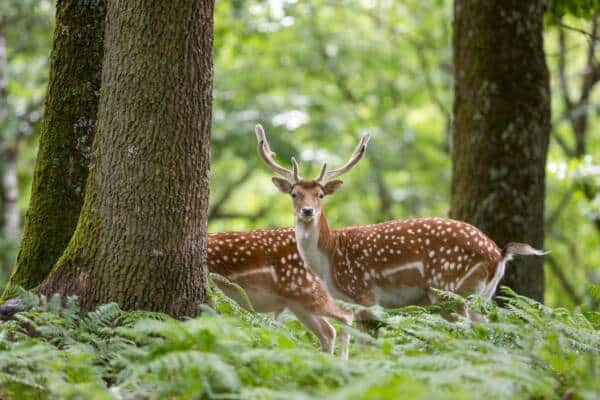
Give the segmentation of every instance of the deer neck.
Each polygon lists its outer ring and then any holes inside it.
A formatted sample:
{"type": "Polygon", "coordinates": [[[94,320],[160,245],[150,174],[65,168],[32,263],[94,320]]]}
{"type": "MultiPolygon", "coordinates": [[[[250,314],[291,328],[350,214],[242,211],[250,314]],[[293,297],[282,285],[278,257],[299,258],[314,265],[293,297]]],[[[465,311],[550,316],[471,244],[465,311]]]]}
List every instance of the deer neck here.
{"type": "Polygon", "coordinates": [[[336,243],[335,233],[329,228],[325,215],[322,212],[319,217],[307,222],[296,219],[295,226],[296,239],[299,252],[302,258],[306,264],[315,270],[316,273],[328,283],[331,276],[332,259],[331,255],[334,254],[336,243]]]}

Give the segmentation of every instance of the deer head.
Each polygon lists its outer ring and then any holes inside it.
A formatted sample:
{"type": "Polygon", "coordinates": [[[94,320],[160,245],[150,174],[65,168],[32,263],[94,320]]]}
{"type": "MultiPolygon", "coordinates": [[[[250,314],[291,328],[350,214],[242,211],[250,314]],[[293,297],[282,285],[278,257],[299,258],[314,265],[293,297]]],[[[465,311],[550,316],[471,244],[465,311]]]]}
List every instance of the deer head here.
{"type": "Polygon", "coordinates": [[[275,154],[270,148],[263,128],[259,123],[255,129],[258,142],[258,151],[260,156],[270,168],[280,176],[273,177],[272,181],[279,191],[291,195],[295,217],[298,222],[310,222],[317,218],[321,215],[323,198],[336,192],[342,186],[343,181],[335,179],[349,171],[360,161],[364,154],[370,137],[368,133],[363,133],[359,143],[347,163],[338,169],[327,171],[327,164],[324,164],[319,175],[314,179],[304,179],[299,174],[299,168],[295,158],[291,158],[292,170],[285,168],[272,159],[275,154]]]}

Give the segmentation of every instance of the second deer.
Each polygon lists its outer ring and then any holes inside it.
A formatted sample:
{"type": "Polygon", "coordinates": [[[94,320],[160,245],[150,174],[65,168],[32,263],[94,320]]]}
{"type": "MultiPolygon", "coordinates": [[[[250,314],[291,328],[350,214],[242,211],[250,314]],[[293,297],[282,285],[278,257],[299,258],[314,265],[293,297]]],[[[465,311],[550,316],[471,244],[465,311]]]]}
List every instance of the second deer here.
{"type": "MultiPolygon", "coordinates": [[[[318,337],[323,351],[333,353],[336,336],[335,328],[327,321],[326,317],[334,318],[346,325],[351,325],[353,320],[352,313],[339,308],[322,285],[317,275],[303,262],[298,253],[293,229],[264,229],[247,232],[222,232],[208,235],[208,251],[207,264],[209,271],[223,276],[244,289],[251,304],[247,304],[241,293],[233,286],[224,281],[215,281],[223,292],[245,308],[252,308],[257,312],[278,314],[287,308],[312,332],[318,337]]],[[[341,346],[340,357],[347,360],[349,335],[343,328],[340,335],[341,346]]]]}

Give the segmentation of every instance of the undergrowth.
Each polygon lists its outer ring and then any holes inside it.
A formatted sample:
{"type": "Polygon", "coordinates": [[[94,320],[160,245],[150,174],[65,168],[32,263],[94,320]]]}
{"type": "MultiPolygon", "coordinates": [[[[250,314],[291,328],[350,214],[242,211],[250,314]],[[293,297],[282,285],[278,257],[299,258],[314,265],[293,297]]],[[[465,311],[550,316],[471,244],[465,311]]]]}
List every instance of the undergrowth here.
{"type": "Polygon", "coordinates": [[[46,299],[27,293],[20,295],[28,311],[17,314],[15,319],[0,324],[0,398],[19,399],[51,398],[62,399],[160,399],[164,398],[249,399],[507,399],[599,398],[600,392],[600,314],[592,311],[552,309],[505,289],[502,308],[473,297],[466,301],[485,316],[489,323],[473,323],[462,319],[452,322],[442,317],[453,303],[463,301],[452,296],[447,304],[427,308],[411,307],[390,311],[376,310],[383,323],[378,339],[353,331],[362,343],[352,343],[349,362],[319,352],[316,339],[289,315],[275,319],[245,311],[216,291],[213,309],[203,305],[201,317],[179,321],[159,313],[122,311],[116,304],[105,304],[88,314],[80,313],[75,299],[68,299],[62,307],[59,298],[46,299]]]}

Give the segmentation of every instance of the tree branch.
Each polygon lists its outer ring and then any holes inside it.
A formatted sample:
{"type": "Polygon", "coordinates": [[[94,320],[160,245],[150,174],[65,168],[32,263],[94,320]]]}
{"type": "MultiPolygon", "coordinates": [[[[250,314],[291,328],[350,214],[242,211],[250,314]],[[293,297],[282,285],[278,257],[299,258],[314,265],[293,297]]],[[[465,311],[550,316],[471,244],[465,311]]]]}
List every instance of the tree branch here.
{"type": "Polygon", "coordinates": [[[561,285],[565,291],[577,306],[582,303],[582,299],[577,293],[574,287],[568,279],[560,267],[556,259],[551,255],[549,255],[546,260],[550,268],[553,273],[558,279],[561,285]]]}
{"type": "Polygon", "coordinates": [[[262,207],[254,213],[234,212],[219,211],[214,213],[212,219],[245,219],[251,222],[255,222],[266,215],[270,212],[272,208],[273,202],[271,202],[267,205],[262,207]]]}
{"type": "MultiPolygon", "coordinates": [[[[597,34],[596,32],[589,32],[582,29],[565,24],[560,16],[554,16],[554,20],[555,22],[560,28],[568,30],[579,33],[587,37],[592,40],[596,40],[598,39],[597,34]]],[[[594,19],[598,14],[597,12],[594,16],[594,19]]]]}
{"type": "Polygon", "coordinates": [[[566,76],[566,40],[565,33],[562,27],[559,27],[558,29],[559,39],[558,37],[559,46],[558,63],[559,81],[562,94],[563,101],[568,112],[571,110],[573,105],[569,91],[566,76]]]}
{"type": "Polygon", "coordinates": [[[452,131],[452,112],[447,108],[442,99],[441,99],[431,76],[431,67],[427,59],[423,45],[419,41],[409,40],[415,49],[423,74],[428,94],[444,118],[445,122],[446,145],[444,149],[447,154],[450,152],[450,147],[452,131]]]}
{"type": "Polygon", "coordinates": [[[220,215],[222,215],[222,209],[226,203],[232,195],[236,188],[244,182],[252,175],[252,169],[247,169],[241,176],[231,182],[221,193],[218,198],[213,201],[212,206],[209,210],[208,215],[208,220],[216,218],[220,215]]]}
{"type": "Polygon", "coordinates": [[[545,228],[546,232],[550,231],[562,213],[566,208],[570,202],[572,198],[573,194],[573,188],[571,187],[563,196],[559,204],[556,208],[548,217],[545,222],[545,228]]]}
{"type": "Polygon", "coordinates": [[[559,134],[554,127],[551,131],[551,135],[552,137],[556,142],[567,157],[571,158],[575,156],[575,152],[566,142],[559,134]]]}

